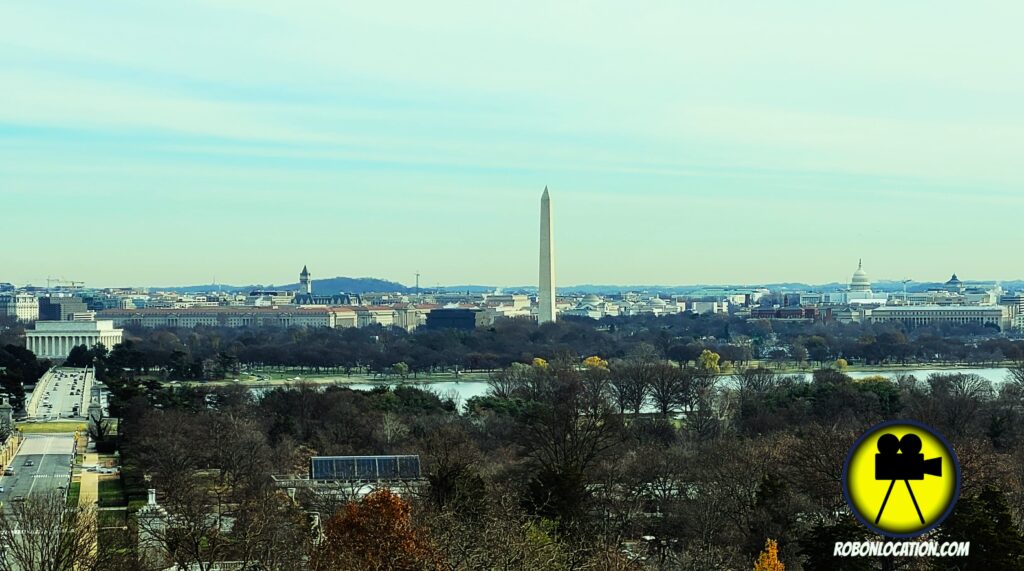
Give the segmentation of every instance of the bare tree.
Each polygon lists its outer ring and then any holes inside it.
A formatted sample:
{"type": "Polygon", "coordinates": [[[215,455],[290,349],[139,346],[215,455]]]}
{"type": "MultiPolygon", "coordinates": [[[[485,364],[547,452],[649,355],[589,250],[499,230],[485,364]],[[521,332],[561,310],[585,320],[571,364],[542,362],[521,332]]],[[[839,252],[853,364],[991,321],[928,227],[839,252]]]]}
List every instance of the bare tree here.
{"type": "MultiPolygon", "coordinates": [[[[434,510],[427,513],[425,519],[443,555],[443,568],[453,571],[467,571],[481,569],[499,569],[511,571],[566,569],[569,547],[555,540],[551,529],[535,522],[523,512],[514,494],[501,494],[493,499],[482,503],[479,515],[468,519],[464,514],[451,510],[434,510]]],[[[576,570],[589,568],[577,565],[576,570]]]]}
{"type": "Polygon", "coordinates": [[[0,552],[0,571],[67,571],[91,568],[95,562],[96,526],[96,513],[93,507],[68,507],[64,493],[54,492],[45,494],[34,494],[19,502],[9,502],[0,513],[0,543],[4,547],[0,552]]]}
{"type": "Polygon", "coordinates": [[[513,363],[510,367],[491,373],[488,378],[489,391],[492,396],[502,399],[510,399],[521,395],[528,382],[528,378],[532,375],[531,367],[521,363],[513,363]]]}
{"type": "Polygon", "coordinates": [[[991,399],[993,394],[991,383],[981,376],[975,374],[954,373],[950,374],[933,374],[928,377],[927,382],[930,388],[930,395],[939,416],[939,421],[953,438],[964,435],[972,422],[976,420],[977,414],[983,404],[991,399]]]}
{"type": "Polygon", "coordinates": [[[382,414],[379,431],[385,442],[390,445],[408,435],[409,429],[407,425],[402,421],[400,416],[393,412],[389,411],[382,414]]]}
{"type": "Polygon", "coordinates": [[[215,568],[223,562],[230,561],[240,569],[290,569],[293,561],[300,560],[304,534],[303,516],[290,500],[270,485],[269,470],[273,464],[270,449],[260,428],[251,417],[234,412],[203,413],[188,415],[175,411],[166,411],[150,415],[133,437],[134,460],[140,471],[151,476],[152,485],[161,491],[161,517],[138,518],[139,533],[165,562],[203,571],[215,568]]]}
{"type": "Polygon", "coordinates": [[[110,420],[103,415],[102,410],[100,410],[99,415],[90,420],[87,426],[88,437],[96,443],[103,442],[112,432],[112,426],[110,420]]]}
{"type": "Polygon", "coordinates": [[[570,519],[578,516],[589,493],[585,481],[592,464],[619,440],[621,424],[608,403],[604,403],[587,390],[579,378],[573,378],[574,371],[566,370],[564,375],[557,375],[543,401],[534,402],[522,428],[521,436],[528,455],[537,467],[537,474],[531,482],[531,500],[543,513],[570,519]]]}
{"type": "Polygon", "coordinates": [[[733,377],[736,382],[738,389],[743,396],[758,396],[763,395],[777,386],[778,375],[770,369],[762,367],[748,368],[734,374],[733,377]]]}
{"type": "Polygon", "coordinates": [[[165,496],[161,516],[151,518],[138,518],[139,535],[147,538],[151,558],[177,564],[181,568],[212,571],[228,560],[241,571],[261,569],[286,571],[299,570],[310,540],[302,512],[282,493],[269,491],[244,495],[210,486],[208,482],[197,482],[197,487],[165,496]]]}
{"type": "Polygon", "coordinates": [[[687,423],[695,435],[706,437],[714,436],[719,430],[724,416],[725,409],[720,406],[722,399],[718,398],[720,392],[717,387],[719,376],[710,371],[698,369],[692,369],[690,409],[687,414],[687,423]]]}
{"type": "Polygon", "coordinates": [[[454,422],[445,422],[429,428],[420,442],[420,449],[426,461],[427,470],[424,475],[430,483],[429,496],[437,507],[442,508],[449,506],[454,502],[474,502],[477,498],[467,496],[467,490],[473,489],[476,482],[477,466],[481,465],[481,455],[472,439],[463,426],[454,422]]]}
{"type": "Polygon", "coordinates": [[[1018,394],[1024,395],[1024,361],[1018,360],[1013,363],[1008,369],[1007,381],[1018,389],[1018,394]]]}
{"type": "Polygon", "coordinates": [[[688,370],[675,367],[667,362],[660,362],[653,367],[650,382],[650,398],[664,417],[681,407],[689,406],[691,399],[691,382],[692,376],[688,370]]]}
{"type": "Polygon", "coordinates": [[[620,413],[623,414],[627,411],[631,411],[638,416],[647,399],[650,388],[648,381],[641,368],[627,365],[614,367],[610,382],[610,387],[612,394],[620,413]]]}

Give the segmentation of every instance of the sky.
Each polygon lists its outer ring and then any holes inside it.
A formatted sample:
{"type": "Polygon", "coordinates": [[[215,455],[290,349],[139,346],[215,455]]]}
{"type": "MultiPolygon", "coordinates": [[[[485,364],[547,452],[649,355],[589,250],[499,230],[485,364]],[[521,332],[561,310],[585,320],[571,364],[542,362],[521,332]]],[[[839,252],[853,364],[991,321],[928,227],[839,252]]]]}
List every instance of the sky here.
{"type": "Polygon", "coordinates": [[[131,1],[12,1],[0,5],[0,281],[43,284],[48,276],[85,281],[88,286],[287,283],[307,264],[314,276],[372,276],[411,284],[418,270],[423,284],[523,285],[537,282],[539,195],[548,185],[553,201],[558,284],[825,283],[848,280],[861,257],[872,279],[1022,279],[1019,251],[1024,200],[1024,36],[1018,32],[1024,9],[1020,2],[881,1],[575,2],[393,2],[131,1]]]}

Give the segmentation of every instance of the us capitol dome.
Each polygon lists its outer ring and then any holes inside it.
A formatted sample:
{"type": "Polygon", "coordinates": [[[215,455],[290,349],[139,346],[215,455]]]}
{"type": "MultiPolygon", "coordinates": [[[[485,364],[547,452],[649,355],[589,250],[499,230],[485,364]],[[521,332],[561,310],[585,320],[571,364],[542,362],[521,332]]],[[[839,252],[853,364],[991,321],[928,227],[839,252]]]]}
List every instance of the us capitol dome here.
{"type": "Polygon", "coordinates": [[[861,260],[858,265],[857,269],[853,275],[850,282],[849,291],[854,292],[871,292],[871,282],[867,274],[863,269],[861,260]]]}

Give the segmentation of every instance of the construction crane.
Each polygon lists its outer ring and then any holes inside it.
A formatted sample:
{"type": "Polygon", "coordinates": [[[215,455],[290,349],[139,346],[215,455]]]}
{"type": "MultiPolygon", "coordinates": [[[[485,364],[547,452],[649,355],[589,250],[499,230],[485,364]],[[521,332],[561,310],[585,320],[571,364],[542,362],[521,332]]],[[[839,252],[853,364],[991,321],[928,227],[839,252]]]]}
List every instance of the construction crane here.
{"type": "Polygon", "coordinates": [[[67,280],[62,277],[56,278],[51,276],[46,278],[47,286],[47,290],[51,290],[55,286],[69,288],[73,290],[79,289],[84,285],[85,281],[71,280],[67,280]]]}

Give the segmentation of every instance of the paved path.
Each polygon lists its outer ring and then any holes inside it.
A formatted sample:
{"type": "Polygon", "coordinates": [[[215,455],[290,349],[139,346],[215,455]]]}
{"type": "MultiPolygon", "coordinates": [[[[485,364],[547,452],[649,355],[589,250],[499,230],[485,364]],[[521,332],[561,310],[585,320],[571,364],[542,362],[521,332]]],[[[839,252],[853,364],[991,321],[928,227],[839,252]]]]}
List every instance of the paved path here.
{"type": "MultiPolygon", "coordinates": [[[[79,505],[84,507],[95,504],[98,500],[98,472],[91,472],[84,469],[80,472],[80,488],[79,505]]],[[[84,456],[83,466],[96,466],[99,462],[97,453],[86,453],[84,456]]]]}

